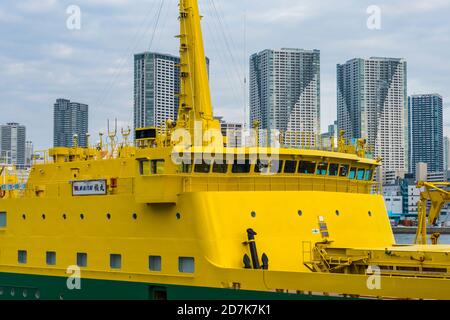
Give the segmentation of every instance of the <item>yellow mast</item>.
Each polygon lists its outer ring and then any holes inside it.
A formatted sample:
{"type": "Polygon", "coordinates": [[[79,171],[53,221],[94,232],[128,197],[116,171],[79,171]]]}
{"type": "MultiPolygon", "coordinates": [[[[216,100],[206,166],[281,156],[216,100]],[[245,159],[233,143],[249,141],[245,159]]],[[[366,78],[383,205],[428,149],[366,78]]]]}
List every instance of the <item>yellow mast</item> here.
{"type": "Polygon", "coordinates": [[[202,31],[201,29],[199,9],[197,0],[180,0],[180,36],[180,72],[181,82],[180,103],[178,115],[177,128],[183,128],[188,130],[193,136],[196,121],[201,122],[201,128],[203,132],[210,129],[215,129],[220,130],[220,124],[218,120],[214,119],[211,98],[204,47],[202,31]]]}

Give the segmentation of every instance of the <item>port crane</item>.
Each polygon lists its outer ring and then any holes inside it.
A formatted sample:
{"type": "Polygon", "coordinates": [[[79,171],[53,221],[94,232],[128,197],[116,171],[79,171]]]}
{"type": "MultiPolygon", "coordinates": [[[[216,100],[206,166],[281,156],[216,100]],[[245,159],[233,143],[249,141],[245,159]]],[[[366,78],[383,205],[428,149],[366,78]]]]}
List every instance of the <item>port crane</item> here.
{"type": "MultiPolygon", "coordinates": [[[[428,225],[435,225],[445,204],[450,203],[450,191],[447,189],[450,187],[450,183],[446,182],[441,182],[435,183],[419,181],[417,184],[417,188],[424,188],[424,191],[421,192],[420,199],[418,203],[418,224],[415,241],[416,244],[425,245],[427,244],[427,204],[430,200],[431,206],[428,215],[428,225]]],[[[439,233],[434,233],[431,237],[432,243],[437,245],[440,235],[439,233]]]]}

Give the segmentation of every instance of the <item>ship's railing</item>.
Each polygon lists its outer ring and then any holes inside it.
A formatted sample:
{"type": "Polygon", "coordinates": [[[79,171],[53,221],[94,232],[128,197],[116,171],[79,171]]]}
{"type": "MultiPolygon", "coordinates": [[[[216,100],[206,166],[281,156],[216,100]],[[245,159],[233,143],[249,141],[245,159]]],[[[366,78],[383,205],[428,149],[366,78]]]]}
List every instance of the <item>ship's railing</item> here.
{"type": "Polygon", "coordinates": [[[315,177],[311,178],[301,177],[291,177],[269,176],[265,177],[259,176],[254,176],[250,177],[240,176],[225,178],[203,177],[197,177],[192,176],[184,178],[184,186],[183,191],[187,192],[224,191],[315,191],[336,192],[351,193],[374,194],[379,194],[379,186],[373,187],[379,183],[366,182],[364,181],[353,181],[342,179],[315,177]]]}
{"type": "Polygon", "coordinates": [[[37,150],[33,153],[32,158],[32,163],[33,165],[40,164],[45,164],[49,163],[49,157],[48,150],[37,150]]]}
{"type": "MultiPolygon", "coordinates": [[[[336,136],[330,136],[307,132],[268,130],[226,130],[227,144],[232,147],[237,146],[254,146],[257,144],[261,147],[273,147],[278,146],[281,148],[315,150],[321,151],[342,152],[345,148],[345,152],[356,154],[361,151],[361,146],[358,146],[358,139],[340,139],[336,136]]],[[[364,158],[374,159],[375,155],[374,148],[368,144],[364,144],[364,158]]]]}

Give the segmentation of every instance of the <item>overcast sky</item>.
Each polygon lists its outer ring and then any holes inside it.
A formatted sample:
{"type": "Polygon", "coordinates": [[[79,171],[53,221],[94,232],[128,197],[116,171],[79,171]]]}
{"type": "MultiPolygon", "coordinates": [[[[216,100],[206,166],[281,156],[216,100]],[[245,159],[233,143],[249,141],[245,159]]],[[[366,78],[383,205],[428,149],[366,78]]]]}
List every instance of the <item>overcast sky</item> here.
{"type": "MultiPolygon", "coordinates": [[[[133,54],[149,50],[159,52],[177,54],[178,44],[174,36],[178,33],[177,0],[164,0],[159,22],[157,18],[161,0],[1,0],[0,6],[0,123],[17,122],[27,125],[27,138],[34,142],[37,149],[51,147],[53,139],[53,123],[52,106],[56,99],[62,97],[90,105],[90,132],[95,136],[106,127],[106,119],[118,118],[121,125],[132,124],[133,102],[133,54]],[[72,30],[67,27],[67,7],[77,5],[81,10],[81,30],[72,30]]],[[[450,0],[209,0],[200,0],[207,55],[211,58],[211,84],[215,113],[231,121],[244,121],[245,92],[244,79],[247,73],[249,55],[267,48],[321,49],[322,131],[336,118],[336,64],[357,57],[381,56],[403,58],[408,62],[408,94],[427,93],[439,93],[444,97],[446,134],[450,134],[450,0]],[[372,30],[367,27],[367,9],[371,4],[381,7],[381,30],[372,30]]]]}

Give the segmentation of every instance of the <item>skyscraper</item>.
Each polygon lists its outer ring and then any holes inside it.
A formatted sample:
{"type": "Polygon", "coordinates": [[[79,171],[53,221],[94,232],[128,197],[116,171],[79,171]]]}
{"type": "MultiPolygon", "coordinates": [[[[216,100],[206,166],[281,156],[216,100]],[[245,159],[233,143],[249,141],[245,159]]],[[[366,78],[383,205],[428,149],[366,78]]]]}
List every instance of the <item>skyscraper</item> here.
{"type": "Polygon", "coordinates": [[[274,129],[290,133],[284,143],[288,146],[302,146],[315,143],[315,137],[320,136],[320,50],[286,49],[280,50],[265,50],[257,54],[252,55],[250,59],[250,120],[252,124],[256,119],[260,124],[260,129],[274,129]],[[300,137],[300,141],[294,137],[300,137]]]}
{"type": "MultiPolygon", "coordinates": [[[[149,52],[134,55],[134,128],[155,127],[164,127],[166,120],[171,119],[176,121],[178,113],[179,101],[178,94],[180,91],[180,67],[179,69],[180,58],[172,55],[149,52]]],[[[209,62],[208,58],[206,62],[209,70],[209,62]]]]}
{"type": "Polygon", "coordinates": [[[374,154],[383,158],[382,170],[378,172],[378,179],[382,181],[386,172],[403,171],[407,170],[407,139],[408,135],[407,114],[407,63],[403,59],[391,58],[380,58],[360,59],[348,60],[345,64],[337,65],[337,109],[339,130],[344,130],[348,139],[357,139],[362,138],[367,140],[368,145],[374,148],[374,154]]]}
{"type": "Polygon", "coordinates": [[[450,141],[449,137],[444,137],[444,171],[446,171],[450,170],[450,141]]]}
{"type": "Polygon", "coordinates": [[[408,120],[409,126],[409,153],[410,157],[409,166],[409,171],[413,173],[417,163],[427,163],[429,173],[444,172],[444,148],[443,125],[443,100],[441,96],[437,94],[424,94],[422,95],[414,95],[408,98],[409,114],[408,120]]]}
{"type": "Polygon", "coordinates": [[[26,149],[26,127],[17,123],[8,123],[5,125],[0,125],[0,163],[4,162],[3,163],[16,165],[19,167],[24,167],[26,163],[25,149],[26,149]]]}
{"type": "Polygon", "coordinates": [[[89,108],[88,105],[74,102],[64,99],[58,99],[54,105],[54,147],[73,147],[74,139],[74,135],[78,135],[78,146],[83,147],[87,147],[88,119],[88,112],[89,108]]]}

